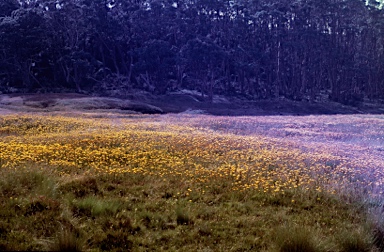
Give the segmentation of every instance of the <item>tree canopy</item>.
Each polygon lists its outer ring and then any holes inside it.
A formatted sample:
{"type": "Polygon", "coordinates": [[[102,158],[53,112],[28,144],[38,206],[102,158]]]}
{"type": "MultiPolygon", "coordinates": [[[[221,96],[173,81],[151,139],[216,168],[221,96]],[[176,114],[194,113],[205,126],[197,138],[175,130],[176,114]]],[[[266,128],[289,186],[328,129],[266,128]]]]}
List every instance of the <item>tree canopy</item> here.
{"type": "Polygon", "coordinates": [[[364,98],[375,99],[384,99],[384,12],[381,8],[383,3],[375,1],[347,0],[184,0],[70,0],[66,1],[46,0],[3,0],[0,5],[0,92],[35,92],[62,91],[93,92],[105,95],[127,94],[133,90],[140,89],[159,94],[183,88],[195,89],[211,100],[214,94],[237,95],[253,99],[284,97],[296,100],[316,100],[319,96],[328,95],[332,100],[344,103],[352,103],[364,98]]]}

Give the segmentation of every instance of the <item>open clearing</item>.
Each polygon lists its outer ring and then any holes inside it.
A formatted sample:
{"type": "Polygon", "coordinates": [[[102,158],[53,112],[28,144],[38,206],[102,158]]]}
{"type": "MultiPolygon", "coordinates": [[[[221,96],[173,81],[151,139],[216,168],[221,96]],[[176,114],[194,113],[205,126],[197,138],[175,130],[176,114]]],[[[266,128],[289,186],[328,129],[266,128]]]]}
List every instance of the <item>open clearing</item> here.
{"type": "Polygon", "coordinates": [[[171,250],[190,251],[284,251],[293,244],[314,248],[310,251],[351,251],[351,246],[359,246],[367,251],[381,251],[384,247],[381,211],[375,211],[382,207],[384,155],[384,116],[372,115],[225,117],[183,114],[151,115],[109,113],[66,112],[6,114],[0,117],[0,204],[0,250],[59,250],[71,245],[80,250],[153,251],[171,250]]]}

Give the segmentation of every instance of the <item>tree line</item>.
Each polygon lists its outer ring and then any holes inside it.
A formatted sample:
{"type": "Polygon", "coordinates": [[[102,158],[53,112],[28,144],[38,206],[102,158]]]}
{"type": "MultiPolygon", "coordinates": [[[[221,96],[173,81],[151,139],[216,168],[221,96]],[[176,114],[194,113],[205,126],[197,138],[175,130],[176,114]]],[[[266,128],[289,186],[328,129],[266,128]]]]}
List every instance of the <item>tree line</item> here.
{"type": "Polygon", "coordinates": [[[331,100],[344,103],[352,103],[364,99],[384,99],[384,13],[379,2],[355,0],[65,0],[2,0],[0,4],[0,92],[54,92],[71,91],[123,96],[139,90],[160,94],[180,89],[192,89],[200,91],[208,100],[216,94],[237,95],[253,99],[266,99],[280,97],[296,100],[307,100],[312,101],[327,95],[331,100]]]}

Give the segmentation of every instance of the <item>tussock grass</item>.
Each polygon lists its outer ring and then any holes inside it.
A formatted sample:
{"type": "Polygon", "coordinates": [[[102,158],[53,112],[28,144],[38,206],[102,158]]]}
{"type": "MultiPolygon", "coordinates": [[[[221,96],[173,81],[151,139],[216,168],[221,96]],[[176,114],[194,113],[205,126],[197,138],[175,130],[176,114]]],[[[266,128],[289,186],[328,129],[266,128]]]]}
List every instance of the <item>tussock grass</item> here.
{"type": "Polygon", "coordinates": [[[288,226],[279,227],[276,231],[275,238],[275,242],[277,246],[277,251],[284,252],[315,252],[322,251],[318,243],[315,239],[314,235],[312,231],[305,227],[299,227],[290,225],[288,226]]]}
{"type": "Polygon", "coordinates": [[[367,234],[364,230],[359,229],[357,230],[350,230],[342,232],[338,237],[340,246],[340,251],[345,252],[368,252],[372,250],[373,246],[373,240],[371,235],[367,234]]]}
{"type": "Polygon", "coordinates": [[[372,232],[372,240],[373,244],[377,247],[379,251],[384,251],[384,222],[383,207],[382,202],[377,202],[377,203],[373,205],[369,205],[369,216],[368,214],[369,220],[368,224],[372,232]]]}
{"type": "Polygon", "coordinates": [[[28,169],[24,169],[24,168],[12,170],[13,169],[3,169],[5,172],[1,172],[2,178],[0,181],[0,195],[5,198],[17,198],[26,194],[39,195],[43,195],[53,197],[55,197],[57,193],[57,185],[56,181],[52,178],[50,173],[41,170],[33,165],[31,165],[28,169]]]}
{"type": "MultiPolygon", "coordinates": [[[[191,125],[183,127],[175,124],[163,124],[159,118],[143,119],[139,117],[117,122],[107,118],[76,120],[72,118],[39,117],[35,123],[32,115],[21,120],[11,119],[21,125],[28,124],[24,133],[12,128],[0,141],[0,146],[6,148],[0,154],[1,165],[0,180],[0,250],[111,251],[367,251],[382,250],[384,229],[381,220],[368,222],[366,206],[352,195],[336,194],[336,190],[328,190],[330,183],[323,186],[329,174],[333,184],[342,173],[333,173],[341,164],[334,164],[331,171],[323,174],[315,173],[331,167],[325,161],[323,167],[318,161],[308,162],[309,157],[294,150],[275,150],[267,143],[232,135],[198,132],[191,125]],[[136,120],[143,120],[138,125],[136,120]]],[[[0,127],[12,127],[6,119],[0,119],[0,127]]]]}
{"type": "Polygon", "coordinates": [[[53,242],[49,247],[50,252],[51,251],[66,252],[79,252],[83,251],[83,246],[82,242],[76,235],[71,232],[67,230],[60,233],[59,233],[53,242]]]}
{"type": "MultiPolygon", "coordinates": [[[[77,197],[69,190],[61,190],[55,198],[33,196],[42,183],[33,183],[29,191],[23,190],[24,195],[14,193],[6,195],[18,195],[18,199],[1,197],[6,204],[1,211],[0,234],[4,249],[23,250],[36,250],[45,249],[38,243],[25,242],[55,237],[55,250],[64,251],[67,246],[76,249],[127,250],[140,251],[150,250],[154,251],[169,250],[196,251],[197,248],[204,250],[269,251],[278,248],[282,251],[301,251],[292,249],[307,249],[302,251],[320,251],[310,240],[318,235],[340,250],[353,246],[353,240],[348,241],[333,239],[340,231],[360,228],[365,223],[364,214],[336,199],[322,195],[320,201],[315,193],[307,192],[293,192],[275,196],[253,189],[242,191],[233,191],[228,188],[220,193],[214,188],[207,188],[204,194],[181,194],[175,193],[185,186],[181,179],[172,183],[162,177],[151,175],[146,175],[125,173],[118,176],[112,175],[103,175],[91,177],[100,192],[96,195],[90,194],[77,197]],[[296,228],[280,230],[283,223],[293,223],[304,230],[312,230],[315,225],[316,232],[306,232],[296,228]],[[62,233],[63,227],[71,231],[62,233]],[[285,234],[290,238],[286,241],[285,234]]],[[[58,188],[64,188],[71,183],[50,172],[49,179],[59,184],[58,188]]],[[[78,190],[82,185],[85,192],[90,183],[77,182],[82,180],[75,180],[78,190]]],[[[360,229],[362,237],[368,236],[369,229],[360,229]]],[[[365,246],[372,247],[370,243],[360,243],[365,246]]],[[[5,183],[6,178],[2,177],[1,182],[5,183]]]]}
{"type": "Polygon", "coordinates": [[[193,220],[188,212],[185,208],[179,207],[177,208],[176,209],[176,221],[178,225],[191,225],[193,224],[193,220]]]}

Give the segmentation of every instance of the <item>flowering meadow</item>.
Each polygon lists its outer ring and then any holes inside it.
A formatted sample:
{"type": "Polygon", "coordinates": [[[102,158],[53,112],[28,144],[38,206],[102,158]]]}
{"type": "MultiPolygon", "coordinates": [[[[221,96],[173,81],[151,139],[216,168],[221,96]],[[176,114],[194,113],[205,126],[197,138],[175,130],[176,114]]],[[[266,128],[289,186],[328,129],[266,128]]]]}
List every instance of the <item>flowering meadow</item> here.
{"type": "MultiPolygon", "coordinates": [[[[54,167],[56,172],[61,175],[99,173],[115,174],[134,173],[178,176],[187,181],[203,185],[217,177],[229,177],[233,180],[232,190],[244,190],[248,188],[256,188],[265,192],[282,193],[286,190],[295,188],[323,190],[334,192],[341,189],[366,188],[380,194],[383,181],[384,155],[384,117],[343,116],[281,117],[243,117],[237,118],[225,117],[172,115],[164,116],[138,116],[103,118],[87,118],[52,116],[11,115],[0,118],[0,168],[18,168],[32,163],[39,164],[42,168],[47,165],[54,167]]],[[[203,192],[205,187],[195,188],[203,192]]]]}
{"type": "MultiPolygon", "coordinates": [[[[40,191],[26,199],[22,192],[16,192],[8,182],[0,185],[1,204],[11,206],[13,214],[3,213],[8,218],[20,219],[16,209],[22,209],[23,215],[34,216],[49,209],[55,209],[57,216],[69,211],[70,230],[77,230],[75,237],[81,236],[80,228],[91,224],[73,224],[73,218],[80,223],[89,203],[91,211],[86,217],[97,216],[95,208],[104,206],[99,201],[118,189],[119,197],[110,195],[110,199],[115,199],[117,209],[108,209],[115,204],[109,201],[105,208],[117,218],[126,212],[131,236],[151,227],[148,223],[161,220],[161,230],[177,230],[177,224],[191,224],[199,236],[218,237],[204,221],[215,225],[223,219],[210,219],[198,214],[192,204],[202,202],[209,207],[220,201],[226,208],[237,205],[224,205],[234,199],[223,200],[230,195],[251,200],[260,207],[269,202],[272,207],[284,206],[274,210],[278,215],[276,222],[268,225],[287,222],[280,215],[299,207],[300,213],[322,205],[329,207],[331,195],[348,199],[353,196],[366,200],[379,200],[383,191],[384,145],[384,116],[362,115],[318,116],[297,117],[285,116],[255,117],[217,117],[205,115],[183,115],[179,114],[159,115],[97,114],[6,114],[0,118],[0,170],[17,176],[32,169],[38,174],[47,174],[56,178],[48,196],[40,191]],[[159,201],[155,204],[159,209],[145,205],[146,217],[137,214],[142,198],[154,194],[159,201]],[[135,184],[142,187],[143,195],[132,198],[126,188],[135,184]],[[175,212],[164,218],[156,217],[159,211],[167,212],[166,204],[175,208],[175,212]],[[145,188],[157,180],[160,185],[145,188]],[[72,183],[80,183],[84,188],[78,188],[72,183]],[[63,195],[67,193],[73,196],[57,196],[57,191],[63,195]],[[176,227],[171,219],[176,217],[176,227]],[[61,201],[66,201],[68,206],[62,205],[61,201]],[[123,204],[132,204],[124,209],[123,204]],[[189,218],[185,212],[195,216],[189,218]]],[[[121,235],[87,238],[85,247],[109,250],[106,240],[121,239],[137,250],[141,245],[144,252],[156,243],[151,232],[134,241],[121,235]]],[[[261,250],[269,250],[275,233],[266,228],[261,234],[249,233],[252,242],[240,245],[248,249],[256,245],[261,250]]],[[[321,235],[329,235],[336,231],[333,221],[316,220],[317,225],[326,227],[326,231],[321,231],[321,235]]],[[[157,250],[182,249],[166,239],[164,247],[157,250]]],[[[341,220],[350,219],[355,226],[358,213],[348,213],[341,220]]],[[[41,241],[47,234],[42,231],[36,247],[21,247],[21,249],[40,249],[41,241]]],[[[273,219],[269,211],[254,215],[273,219]]],[[[221,244],[216,251],[228,250],[229,244],[221,244]]],[[[186,250],[195,251],[194,237],[186,250]]],[[[312,226],[312,220],[304,219],[305,225],[312,226]]],[[[7,244],[3,248],[20,249],[7,244]]],[[[236,239],[236,234],[231,234],[231,239],[236,239]]],[[[229,220],[223,226],[232,224],[229,220]]]]}

